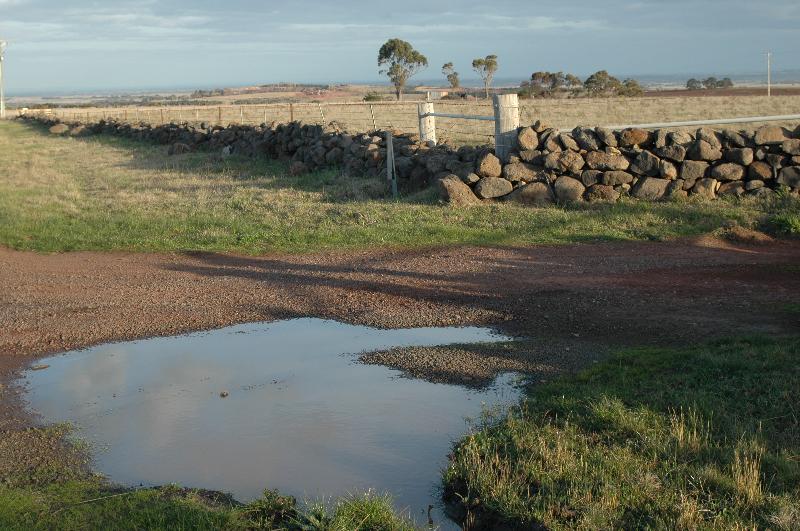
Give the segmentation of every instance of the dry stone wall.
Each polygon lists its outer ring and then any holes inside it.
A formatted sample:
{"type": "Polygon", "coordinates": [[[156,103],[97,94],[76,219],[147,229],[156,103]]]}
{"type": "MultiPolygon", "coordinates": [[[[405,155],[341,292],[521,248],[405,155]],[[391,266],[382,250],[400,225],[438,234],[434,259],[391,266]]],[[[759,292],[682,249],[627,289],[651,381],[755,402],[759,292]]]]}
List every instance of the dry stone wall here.
{"type": "MultiPolygon", "coordinates": [[[[500,161],[489,147],[428,145],[413,135],[396,133],[394,138],[395,164],[402,190],[415,190],[436,184],[443,200],[462,207],[488,201],[513,201],[538,207],[557,202],[614,202],[624,195],[648,201],[693,195],[711,199],[721,196],[769,196],[782,187],[792,193],[800,193],[800,127],[792,131],[779,126],[765,126],[754,132],[703,128],[691,131],[629,129],[617,132],[596,128],[579,127],[571,131],[560,131],[540,123],[518,129],[517,145],[506,162],[500,161]]],[[[167,145],[171,155],[200,150],[218,151],[223,155],[263,156],[291,161],[290,173],[298,174],[326,167],[340,167],[351,175],[385,176],[386,145],[384,131],[354,135],[346,133],[334,123],[324,126],[295,123],[254,126],[195,126],[184,124],[151,125],[104,121],[93,123],[63,123],[44,117],[27,117],[47,124],[52,133],[77,136],[108,134],[167,145]]]]}

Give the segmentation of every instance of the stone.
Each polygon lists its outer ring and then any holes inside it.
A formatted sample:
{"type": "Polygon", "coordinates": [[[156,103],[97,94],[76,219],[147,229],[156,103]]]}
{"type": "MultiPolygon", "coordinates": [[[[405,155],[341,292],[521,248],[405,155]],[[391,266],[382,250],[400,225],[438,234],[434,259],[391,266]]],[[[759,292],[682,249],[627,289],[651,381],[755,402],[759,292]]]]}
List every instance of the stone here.
{"type": "Polygon", "coordinates": [[[730,148],[743,148],[747,146],[748,142],[746,138],[741,134],[737,132],[730,129],[723,129],[720,133],[724,143],[730,148]]]}
{"type": "Polygon", "coordinates": [[[667,188],[665,195],[668,197],[684,197],[687,195],[684,187],[685,181],[681,179],[672,180],[667,188]]]}
{"type": "Polygon", "coordinates": [[[745,190],[747,191],[751,191],[764,187],[765,185],[764,181],[758,180],[751,180],[745,182],[745,190]]]}
{"type": "Polygon", "coordinates": [[[550,152],[559,152],[563,150],[563,147],[559,140],[558,141],[559,134],[557,130],[550,130],[544,133],[543,141],[541,139],[540,145],[546,150],[550,152]]]}
{"type": "Polygon", "coordinates": [[[539,139],[537,133],[530,127],[523,127],[519,132],[517,138],[520,151],[531,150],[537,149],[539,145],[539,139]]]}
{"type": "Polygon", "coordinates": [[[745,174],[745,168],[739,164],[731,163],[725,163],[711,168],[710,176],[720,181],[739,181],[743,179],[745,174]]]}
{"type": "Polygon", "coordinates": [[[661,160],[659,168],[659,175],[660,177],[672,180],[677,179],[678,175],[678,170],[674,163],[666,160],[661,160]]]}
{"type": "Polygon", "coordinates": [[[592,129],[583,127],[576,127],[572,132],[572,136],[580,148],[587,151],[596,151],[600,149],[600,142],[592,129]]]}
{"type": "Polygon", "coordinates": [[[520,162],[518,163],[507,164],[503,169],[503,177],[513,183],[516,182],[529,182],[535,180],[539,173],[540,169],[530,164],[520,162]]]}
{"type": "Polygon", "coordinates": [[[800,165],[800,156],[793,156],[791,160],[792,161],[792,165],[800,165]]]}
{"type": "Polygon", "coordinates": [[[630,171],[639,175],[652,176],[659,176],[660,159],[645,149],[644,151],[641,151],[630,167],[630,171]]]}
{"type": "Polygon", "coordinates": [[[561,133],[557,136],[562,145],[565,149],[578,152],[580,148],[578,144],[572,136],[568,133],[561,133]]]}
{"type": "Polygon", "coordinates": [[[651,177],[640,177],[632,187],[630,192],[633,197],[644,200],[660,200],[665,196],[667,189],[670,184],[670,180],[651,177]]]}
{"type": "Polygon", "coordinates": [[[749,166],[754,160],[754,153],[752,149],[748,148],[736,148],[732,149],[729,149],[724,152],[724,157],[726,161],[738,164],[745,166],[749,166]]]}
{"type": "Polygon", "coordinates": [[[755,197],[763,199],[768,199],[774,197],[775,193],[772,189],[765,187],[761,187],[763,188],[758,188],[750,193],[755,197]]]}
{"type": "Polygon", "coordinates": [[[55,125],[54,125],[49,128],[49,132],[52,134],[61,135],[68,133],[71,129],[66,124],[60,123],[55,125]]]}
{"type": "Polygon", "coordinates": [[[722,145],[717,134],[714,130],[707,128],[701,128],[697,130],[696,135],[696,140],[701,140],[706,142],[710,145],[715,149],[721,149],[722,145]]]}
{"type": "Polygon", "coordinates": [[[699,139],[687,150],[687,158],[691,160],[708,161],[716,161],[722,159],[722,153],[720,149],[714,147],[704,140],[699,139]]]}
{"type": "Polygon", "coordinates": [[[577,174],[583,169],[585,162],[582,156],[578,153],[574,151],[564,151],[560,152],[552,153],[546,156],[544,164],[545,168],[558,172],[568,172],[577,174]]]}
{"type": "Polygon", "coordinates": [[[700,161],[684,161],[681,166],[680,174],[680,178],[685,180],[688,185],[688,189],[692,187],[697,180],[704,178],[709,167],[708,163],[700,161]]]}
{"type": "Polygon", "coordinates": [[[75,137],[88,136],[89,132],[85,125],[79,125],[70,129],[69,134],[70,136],[75,137]]]}
{"type": "Polygon", "coordinates": [[[732,196],[739,197],[745,194],[745,186],[743,182],[737,181],[733,181],[724,183],[720,186],[717,192],[718,196],[732,196]]]}
{"type": "Polygon", "coordinates": [[[585,193],[585,199],[590,202],[615,202],[620,198],[620,193],[611,186],[600,184],[595,184],[589,187],[588,187],[585,193]]]}
{"type": "Polygon", "coordinates": [[[552,205],[555,201],[553,193],[549,185],[543,182],[532,182],[515,190],[513,193],[507,196],[507,200],[530,206],[541,207],[552,205]]]}
{"type": "Polygon", "coordinates": [[[770,125],[766,125],[758,128],[754,136],[754,141],[758,146],[771,145],[776,145],[781,144],[788,138],[783,128],[779,126],[770,125]]]}
{"type": "Polygon", "coordinates": [[[576,179],[566,176],[561,176],[556,180],[554,185],[556,198],[562,202],[578,202],[582,200],[585,189],[584,185],[576,179]]]}
{"type": "Polygon", "coordinates": [[[651,140],[651,133],[643,129],[633,128],[624,130],[620,133],[619,144],[620,147],[631,147],[645,145],[651,140]]]}
{"type": "Polygon", "coordinates": [[[697,181],[692,190],[693,195],[708,199],[714,199],[716,196],[716,192],[718,181],[712,178],[704,178],[697,181]]]}
{"type": "Polygon", "coordinates": [[[659,157],[663,159],[668,159],[677,162],[683,162],[686,156],[686,148],[680,145],[669,145],[659,148],[655,149],[655,154],[659,157]]]}
{"type": "Polygon", "coordinates": [[[748,178],[752,180],[768,180],[773,179],[774,175],[772,167],[768,164],[764,162],[760,161],[754,161],[748,168],[748,178]]]}
{"type": "Polygon", "coordinates": [[[800,188],[800,166],[790,166],[782,169],[779,174],[777,181],[780,184],[786,185],[793,189],[797,189],[800,188]]]}
{"type": "Polygon", "coordinates": [[[465,183],[469,185],[473,185],[478,182],[481,178],[477,174],[473,173],[471,173],[462,179],[465,183]]]}
{"type": "Polygon", "coordinates": [[[630,163],[627,158],[620,154],[598,151],[592,151],[587,153],[586,158],[586,165],[591,169],[606,171],[611,171],[620,170],[624,171],[629,169],[630,163]]]}
{"type": "Polygon", "coordinates": [[[537,150],[525,150],[520,152],[519,156],[522,161],[529,163],[543,165],[543,155],[541,151],[537,150]]]}
{"type": "Polygon", "coordinates": [[[289,166],[289,171],[290,175],[295,176],[304,175],[302,174],[308,173],[309,169],[307,165],[301,161],[295,161],[289,166]]]}
{"type": "Polygon", "coordinates": [[[476,173],[482,177],[496,178],[502,176],[502,166],[500,161],[493,153],[486,153],[481,157],[479,159],[477,165],[477,169],[476,173]]]}
{"type": "Polygon", "coordinates": [[[782,151],[789,155],[795,156],[800,155],[800,139],[787,139],[782,144],[782,151]]]}
{"type": "Polygon", "coordinates": [[[601,127],[597,127],[594,131],[599,141],[606,146],[611,147],[617,147],[618,143],[617,139],[613,131],[601,127]]]}
{"type": "Polygon", "coordinates": [[[769,153],[765,157],[764,161],[772,167],[778,169],[786,165],[788,158],[780,154],[769,153]]]}
{"type": "Polygon", "coordinates": [[[485,199],[491,199],[501,197],[507,195],[513,191],[513,186],[511,182],[505,179],[497,177],[483,177],[475,186],[475,194],[479,197],[485,199]]]}
{"type": "Polygon", "coordinates": [[[170,145],[168,149],[168,155],[172,156],[175,155],[179,155],[191,152],[191,148],[187,144],[181,143],[175,143],[170,145]]]}
{"type": "Polygon", "coordinates": [[[618,171],[608,171],[603,173],[601,181],[604,185],[616,186],[624,184],[631,184],[634,178],[633,175],[627,172],[616,170],[618,171]]]}
{"type": "Polygon", "coordinates": [[[480,204],[481,202],[469,186],[462,181],[458,176],[451,174],[438,180],[439,193],[442,200],[453,206],[460,207],[465,207],[480,204]]]}
{"type": "Polygon", "coordinates": [[[669,133],[668,138],[672,145],[678,145],[683,147],[687,147],[693,144],[695,140],[693,136],[689,132],[685,131],[676,131],[669,133]]]}
{"type": "Polygon", "coordinates": [[[665,129],[660,129],[655,132],[655,136],[653,144],[656,149],[660,149],[668,146],[668,133],[665,129]]]}
{"type": "Polygon", "coordinates": [[[581,182],[585,185],[583,186],[589,187],[600,182],[602,178],[602,172],[598,170],[584,170],[581,175],[581,182]]]}

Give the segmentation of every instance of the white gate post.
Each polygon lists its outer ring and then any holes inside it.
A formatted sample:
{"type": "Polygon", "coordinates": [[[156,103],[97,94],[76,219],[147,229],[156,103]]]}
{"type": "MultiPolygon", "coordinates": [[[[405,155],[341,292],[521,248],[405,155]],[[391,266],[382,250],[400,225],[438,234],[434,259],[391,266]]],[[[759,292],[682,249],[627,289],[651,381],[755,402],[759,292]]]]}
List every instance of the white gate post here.
{"type": "Polygon", "coordinates": [[[515,145],[517,133],[520,124],[519,107],[518,98],[517,94],[495,94],[494,99],[495,129],[495,151],[497,156],[501,161],[506,162],[510,152],[515,145]]]}
{"type": "Polygon", "coordinates": [[[434,145],[437,143],[436,134],[435,117],[429,115],[434,113],[434,104],[430,102],[425,102],[418,105],[419,123],[419,129],[420,141],[423,142],[432,141],[434,145]]]}

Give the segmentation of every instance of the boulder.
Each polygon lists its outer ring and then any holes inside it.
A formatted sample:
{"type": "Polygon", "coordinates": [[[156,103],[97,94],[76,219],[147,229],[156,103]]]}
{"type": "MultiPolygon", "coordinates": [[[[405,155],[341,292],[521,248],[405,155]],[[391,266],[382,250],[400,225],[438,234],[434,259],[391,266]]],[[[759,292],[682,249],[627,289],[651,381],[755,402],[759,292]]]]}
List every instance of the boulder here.
{"type": "Polygon", "coordinates": [[[52,134],[61,135],[67,134],[70,130],[68,125],[61,123],[57,123],[59,124],[54,125],[49,128],[49,132],[52,134]]]}
{"type": "Polygon", "coordinates": [[[458,207],[465,207],[475,205],[481,203],[470,187],[466,184],[456,175],[452,174],[438,180],[439,193],[441,199],[451,205],[458,207]]]}
{"type": "Polygon", "coordinates": [[[601,127],[597,127],[594,131],[599,142],[609,147],[617,147],[618,143],[617,139],[613,131],[601,127]]]}
{"type": "Polygon", "coordinates": [[[764,162],[760,161],[754,161],[748,168],[748,178],[752,180],[768,180],[773,179],[774,175],[772,167],[768,164],[764,162]]]}
{"type": "Polygon", "coordinates": [[[722,159],[722,154],[721,149],[716,148],[704,140],[699,139],[687,150],[687,158],[691,160],[708,161],[716,161],[722,159]]]}
{"type": "Polygon", "coordinates": [[[545,158],[544,164],[545,168],[558,172],[568,172],[578,174],[583,168],[585,163],[583,157],[578,153],[574,151],[565,151],[548,154],[545,158]]]}
{"type": "Polygon", "coordinates": [[[539,150],[525,150],[520,152],[519,156],[521,160],[525,162],[534,164],[543,165],[543,153],[539,150]]]}
{"type": "Polygon", "coordinates": [[[585,199],[590,202],[615,202],[619,199],[620,193],[611,186],[600,184],[595,184],[589,187],[588,187],[585,193],[585,199]]]}
{"type": "Polygon", "coordinates": [[[478,159],[477,168],[476,173],[482,177],[496,178],[502,176],[502,166],[500,161],[493,153],[486,153],[478,159]]]}
{"type": "Polygon", "coordinates": [[[745,168],[739,164],[731,163],[725,163],[714,167],[711,169],[710,176],[720,181],[739,181],[743,179],[745,174],[745,168]]]}
{"type": "Polygon", "coordinates": [[[714,130],[707,128],[701,128],[697,130],[696,135],[696,140],[701,140],[706,142],[710,145],[715,149],[722,149],[722,144],[717,134],[714,130]]]}
{"type": "Polygon", "coordinates": [[[655,131],[653,144],[654,148],[658,149],[666,147],[668,144],[668,133],[665,129],[660,129],[655,131]]]}
{"type": "Polygon", "coordinates": [[[732,181],[721,184],[717,192],[718,196],[732,196],[739,197],[745,194],[745,186],[743,182],[737,181],[732,181]]]}
{"type": "Polygon", "coordinates": [[[674,163],[667,160],[661,160],[659,167],[659,176],[668,179],[673,180],[678,178],[678,170],[674,163]]]}
{"type": "Polygon", "coordinates": [[[583,127],[576,127],[572,132],[572,136],[580,148],[587,151],[596,151],[601,148],[600,143],[595,133],[592,129],[583,127]]]}
{"type": "Polygon", "coordinates": [[[552,152],[558,152],[563,150],[563,146],[558,139],[559,138],[559,134],[557,130],[547,130],[543,135],[540,141],[540,145],[542,145],[544,150],[552,152]]]}
{"type": "Polygon", "coordinates": [[[479,197],[485,199],[491,199],[501,197],[507,195],[513,191],[513,186],[511,182],[505,179],[497,177],[483,177],[475,186],[475,194],[479,197]]]}
{"type": "Polygon", "coordinates": [[[775,196],[775,192],[771,189],[766,187],[757,188],[750,193],[755,197],[763,199],[769,199],[775,196]]]}
{"type": "Polygon", "coordinates": [[[734,149],[729,149],[724,152],[724,157],[726,161],[738,164],[745,166],[749,166],[754,160],[754,153],[752,149],[748,148],[732,148],[734,149]]]}
{"type": "Polygon", "coordinates": [[[295,176],[304,175],[302,174],[308,173],[309,169],[305,163],[301,161],[295,161],[289,166],[289,171],[290,175],[295,176]]]}
{"type": "Polygon", "coordinates": [[[612,186],[616,186],[626,184],[631,184],[634,178],[632,174],[622,171],[607,171],[602,174],[601,180],[602,184],[612,186]]]}
{"type": "Polygon", "coordinates": [[[708,199],[714,199],[716,196],[716,192],[718,181],[712,178],[704,178],[698,180],[692,189],[693,195],[708,199]]]}
{"type": "Polygon", "coordinates": [[[630,167],[630,171],[639,175],[652,176],[654,177],[659,175],[660,159],[648,151],[645,150],[639,153],[639,154],[630,167]]]}
{"type": "Polygon", "coordinates": [[[624,171],[629,169],[630,163],[627,158],[620,154],[600,151],[592,151],[587,153],[586,158],[586,165],[591,169],[606,171],[612,171],[619,170],[624,171]]]}
{"type": "Polygon", "coordinates": [[[658,148],[654,151],[657,156],[663,159],[668,159],[677,162],[681,162],[685,160],[686,154],[686,148],[680,145],[670,145],[658,148]]]}
{"type": "Polygon", "coordinates": [[[582,199],[585,189],[584,185],[576,179],[566,176],[561,176],[556,181],[554,186],[556,198],[562,202],[575,202],[582,201],[582,199]]]}
{"type": "Polygon", "coordinates": [[[89,133],[89,131],[85,125],[79,125],[70,129],[69,134],[70,136],[75,137],[87,136],[89,133]]]}
{"type": "Polygon", "coordinates": [[[782,168],[784,166],[788,165],[789,158],[781,154],[770,153],[765,156],[764,161],[772,167],[778,169],[782,168]]]}
{"type": "Polygon", "coordinates": [[[469,185],[473,185],[477,183],[481,178],[477,174],[473,173],[471,173],[462,179],[465,183],[469,185]]]}
{"type": "Polygon", "coordinates": [[[589,187],[602,181],[602,172],[598,170],[584,170],[581,175],[581,182],[585,185],[583,186],[589,187]]]}
{"type": "Polygon", "coordinates": [[[783,128],[779,126],[770,125],[766,125],[759,128],[754,135],[754,141],[758,146],[771,145],[776,145],[781,144],[788,138],[783,128]]]}
{"type": "Polygon", "coordinates": [[[758,180],[751,180],[745,182],[745,190],[747,191],[751,191],[764,187],[765,185],[764,181],[758,180]]]}
{"type": "Polygon", "coordinates": [[[800,188],[800,166],[790,166],[782,169],[778,176],[777,182],[784,185],[788,186],[793,189],[797,189],[800,188]]]}
{"type": "Polygon", "coordinates": [[[680,178],[685,180],[685,182],[689,184],[688,188],[691,188],[697,180],[704,178],[709,167],[708,163],[700,161],[684,161],[681,166],[680,174],[680,178]]]}
{"type": "Polygon", "coordinates": [[[685,197],[688,195],[685,189],[685,181],[681,179],[672,180],[667,188],[665,196],[669,197],[685,197]]]}
{"type": "Polygon", "coordinates": [[[685,147],[688,147],[694,143],[695,139],[689,132],[685,131],[675,131],[668,134],[668,138],[672,145],[677,145],[685,147]]]}
{"type": "Polygon", "coordinates": [[[521,151],[538,149],[539,144],[539,139],[537,133],[530,127],[525,127],[520,129],[517,137],[519,149],[521,151]]]}
{"type": "Polygon", "coordinates": [[[729,148],[745,148],[748,144],[748,140],[741,134],[733,130],[729,129],[725,129],[720,132],[723,142],[723,144],[729,148]]]}
{"type": "Polygon", "coordinates": [[[620,133],[619,142],[619,147],[630,147],[646,145],[651,140],[651,133],[643,129],[633,128],[624,130],[620,133]]]}
{"type": "Polygon", "coordinates": [[[513,183],[516,182],[529,182],[535,180],[539,173],[540,169],[530,164],[523,162],[514,163],[505,165],[503,169],[503,177],[513,183]]]}
{"type": "Polygon", "coordinates": [[[782,151],[789,155],[795,156],[800,155],[800,139],[787,139],[782,144],[782,151]]]}
{"type": "Polygon", "coordinates": [[[578,152],[580,148],[578,144],[574,138],[568,133],[560,133],[558,136],[560,142],[565,149],[578,152]]]}
{"type": "Polygon", "coordinates": [[[633,197],[644,200],[659,200],[664,197],[670,184],[670,180],[651,177],[640,177],[632,187],[630,192],[633,197]]]}
{"type": "Polygon", "coordinates": [[[526,205],[538,207],[543,207],[553,204],[555,200],[553,193],[549,185],[543,182],[532,182],[515,190],[513,193],[507,196],[507,200],[526,205]]]}

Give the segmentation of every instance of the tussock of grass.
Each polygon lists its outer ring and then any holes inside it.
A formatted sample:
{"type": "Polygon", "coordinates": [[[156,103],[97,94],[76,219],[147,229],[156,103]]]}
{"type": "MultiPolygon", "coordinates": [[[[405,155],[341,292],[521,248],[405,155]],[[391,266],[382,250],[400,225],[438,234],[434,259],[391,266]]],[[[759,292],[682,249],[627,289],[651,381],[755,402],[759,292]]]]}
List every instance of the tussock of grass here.
{"type": "MultiPolygon", "coordinates": [[[[147,145],[116,138],[79,139],[53,136],[19,122],[2,122],[0,130],[0,244],[16,249],[42,251],[103,250],[165,251],[231,251],[257,255],[272,251],[305,252],[338,248],[464,244],[515,244],[664,239],[708,233],[732,221],[748,227],[759,223],[771,207],[759,201],[658,203],[626,201],[613,205],[582,205],[566,208],[535,209],[507,204],[491,204],[465,210],[438,205],[433,189],[411,195],[397,202],[388,199],[386,183],[378,179],[352,178],[331,170],[292,178],[283,163],[261,159],[225,158],[207,152],[168,157],[165,147],[147,145]]],[[[798,216],[798,205],[780,212],[798,216]]]]}
{"type": "Polygon", "coordinates": [[[549,529],[672,528],[754,528],[797,529],[800,525],[800,458],[800,378],[800,339],[768,340],[725,341],[708,346],[682,350],[654,349],[621,352],[608,362],[574,378],[534,389],[523,405],[502,418],[490,419],[486,427],[462,440],[444,477],[449,498],[466,510],[465,518],[475,529],[503,523],[523,527],[543,525],[549,529]]]}

